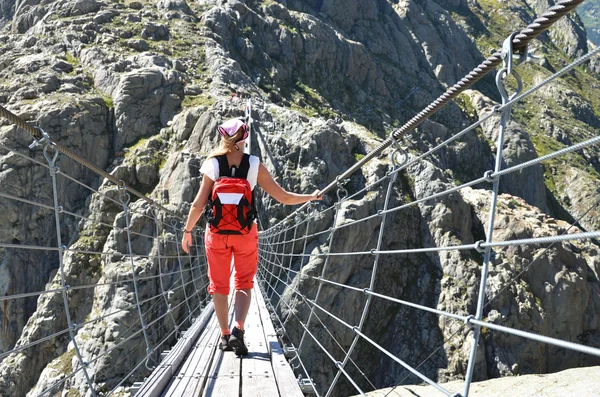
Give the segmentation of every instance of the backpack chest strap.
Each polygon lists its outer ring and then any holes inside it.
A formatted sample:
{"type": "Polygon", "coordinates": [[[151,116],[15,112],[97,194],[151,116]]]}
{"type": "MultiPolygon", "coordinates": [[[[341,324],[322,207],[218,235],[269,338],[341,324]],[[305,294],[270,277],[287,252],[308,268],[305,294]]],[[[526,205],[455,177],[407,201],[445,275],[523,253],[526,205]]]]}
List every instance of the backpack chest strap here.
{"type": "Polygon", "coordinates": [[[231,177],[233,176],[237,178],[247,179],[248,174],[250,167],[250,154],[244,154],[240,163],[239,167],[229,167],[229,164],[226,155],[216,156],[219,164],[219,177],[231,177]],[[234,176],[232,170],[235,169],[234,176]]]}

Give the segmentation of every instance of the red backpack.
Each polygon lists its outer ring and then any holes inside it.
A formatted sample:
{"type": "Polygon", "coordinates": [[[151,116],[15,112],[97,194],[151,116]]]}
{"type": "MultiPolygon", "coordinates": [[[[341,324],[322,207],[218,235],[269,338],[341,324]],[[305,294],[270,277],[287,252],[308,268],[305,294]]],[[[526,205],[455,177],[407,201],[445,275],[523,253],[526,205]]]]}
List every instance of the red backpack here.
{"type": "Polygon", "coordinates": [[[250,155],[244,154],[239,167],[229,167],[226,155],[216,157],[219,163],[219,178],[215,181],[207,207],[206,214],[210,227],[210,232],[221,234],[248,234],[252,228],[257,213],[253,203],[253,198],[252,189],[247,179],[250,166],[250,155]]]}

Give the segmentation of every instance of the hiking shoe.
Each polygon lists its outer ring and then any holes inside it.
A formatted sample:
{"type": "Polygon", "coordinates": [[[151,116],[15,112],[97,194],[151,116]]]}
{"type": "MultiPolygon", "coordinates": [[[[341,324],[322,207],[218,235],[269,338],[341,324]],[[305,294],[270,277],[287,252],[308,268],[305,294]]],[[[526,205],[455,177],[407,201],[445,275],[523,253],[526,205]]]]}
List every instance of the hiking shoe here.
{"type": "Polygon", "coordinates": [[[244,356],[248,354],[248,350],[244,342],[244,335],[245,331],[242,330],[235,326],[232,331],[231,336],[229,340],[229,344],[233,349],[236,355],[244,356]]]}
{"type": "Polygon", "coordinates": [[[220,350],[225,351],[233,351],[233,349],[230,345],[229,343],[231,335],[221,335],[219,347],[220,350]]]}

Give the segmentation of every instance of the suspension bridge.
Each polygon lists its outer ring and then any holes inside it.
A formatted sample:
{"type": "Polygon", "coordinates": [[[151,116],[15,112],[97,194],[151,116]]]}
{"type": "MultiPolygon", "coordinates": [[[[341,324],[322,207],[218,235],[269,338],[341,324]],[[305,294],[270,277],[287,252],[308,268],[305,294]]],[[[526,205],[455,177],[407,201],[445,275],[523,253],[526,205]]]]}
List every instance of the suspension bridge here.
{"type": "MultiPolygon", "coordinates": [[[[5,156],[17,156],[20,162],[47,171],[52,202],[41,202],[35,197],[21,197],[6,185],[1,188],[0,199],[45,211],[53,220],[55,247],[14,242],[0,242],[3,253],[21,251],[50,253],[58,258],[58,274],[44,291],[19,293],[0,297],[3,304],[33,297],[55,311],[51,329],[19,340],[14,347],[0,354],[1,361],[16,364],[24,356],[40,353],[58,341],[69,341],[67,350],[49,360],[66,358],[66,371],[48,374],[49,381],[30,390],[28,396],[59,395],[80,381],[87,395],[194,396],[262,395],[271,396],[334,395],[342,380],[361,396],[374,389],[356,353],[359,342],[367,345],[405,369],[418,381],[431,385],[440,395],[468,397],[471,386],[481,332],[497,332],[599,357],[600,348],[497,324],[484,318],[487,279],[495,249],[519,246],[552,246],[570,242],[589,242],[600,237],[600,231],[570,231],[577,221],[560,234],[533,238],[496,241],[493,234],[502,177],[599,143],[599,135],[529,161],[502,169],[502,155],[505,131],[512,108],[523,99],[597,55],[600,49],[595,49],[523,92],[514,55],[527,56],[527,44],[582,1],[560,1],[526,28],[506,39],[504,46],[368,154],[322,190],[323,195],[335,190],[336,202],[327,208],[305,204],[274,226],[261,231],[259,239],[259,267],[246,328],[250,355],[242,359],[218,349],[219,329],[210,297],[206,292],[208,281],[202,229],[195,230],[189,255],[179,249],[184,219],[173,207],[151,199],[52,139],[49,135],[0,106],[0,115],[34,136],[34,143],[27,149],[0,143],[5,156]],[[364,331],[375,298],[461,323],[447,341],[460,332],[468,332],[471,348],[463,385],[450,390],[419,370],[424,365],[396,355],[364,331]],[[379,266],[384,257],[445,252],[470,251],[482,256],[478,299],[475,312],[450,312],[389,296],[375,289],[379,266]],[[468,244],[391,250],[382,249],[390,214],[442,198],[480,184],[491,185],[485,239],[468,244]],[[500,117],[495,167],[477,179],[396,205],[393,198],[400,173],[472,132],[492,117],[500,117]],[[503,101],[491,113],[421,155],[410,155],[402,146],[402,138],[485,75],[503,63],[495,78],[503,101]],[[368,221],[379,224],[376,245],[364,251],[333,252],[334,243],[343,229],[363,227],[368,221]],[[348,178],[389,147],[391,169],[382,177],[352,194],[343,187],[348,178]],[[113,208],[113,216],[96,216],[69,209],[62,188],[67,183],[74,184],[113,208]],[[322,301],[327,287],[354,294],[362,304],[358,322],[349,322],[347,314],[330,311],[322,301]],[[383,207],[375,213],[347,222],[340,222],[340,214],[349,202],[379,189],[384,193],[383,207]],[[328,267],[335,257],[357,258],[371,269],[367,282],[340,282],[328,267]],[[97,250],[94,244],[67,243],[64,227],[66,217],[81,224],[80,234],[105,241],[109,233],[118,243],[109,249],[97,250]],[[69,167],[58,168],[60,159],[75,162],[98,175],[102,182],[97,189],[69,175],[69,167]],[[80,283],[73,273],[76,261],[103,263],[104,275],[89,283],[80,283]],[[332,375],[328,384],[315,382],[311,373],[314,366],[308,345],[325,355],[332,375]],[[115,307],[102,299],[110,292],[126,294],[128,304],[115,307]],[[322,264],[317,275],[302,271],[304,265],[319,258],[322,264]],[[82,303],[82,297],[94,300],[87,315],[81,316],[76,305],[82,303]],[[120,329],[115,340],[107,333],[97,334],[99,324],[120,329]],[[349,344],[338,341],[332,325],[350,335],[349,344]],[[510,77],[517,81],[515,93],[508,94],[504,81],[510,77]],[[324,249],[310,250],[307,242],[317,239],[325,242],[324,249]],[[308,293],[297,280],[309,282],[316,287],[308,293]],[[307,312],[302,314],[290,303],[300,301],[307,312]],[[104,344],[100,349],[89,340],[102,337],[104,344]],[[141,241],[147,250],[142,254],[135,248],[141,241]],[[95,235],[90,230],[104,230],[95,235]]],[[[536,264],[537,257],[509,283],[536,264]]],[[[595,209],[596,202],[580,218],[595,209]]]]}

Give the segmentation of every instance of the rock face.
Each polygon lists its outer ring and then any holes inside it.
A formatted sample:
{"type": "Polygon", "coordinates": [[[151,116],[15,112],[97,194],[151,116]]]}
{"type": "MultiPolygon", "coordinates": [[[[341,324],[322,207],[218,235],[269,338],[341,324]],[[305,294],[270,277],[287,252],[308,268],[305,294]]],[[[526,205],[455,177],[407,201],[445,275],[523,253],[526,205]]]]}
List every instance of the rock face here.
{"type": "MultiPolygon", "coordinates": [[[[243,115],[244,98],[254,100],[252,150],[286,190],[307,193],[326,186],[480,62],[490,42],[502,43],[501,33],[485,26],[490,18],[507,26],[524,26],[549,6],[547,2],[529,2],[529,8],[496,4],[455,1],[193,1],[165,0],[154,3],[83,0],[0,2],[0,24],[7,24],[0,39],[0,103],[84,158],[169,209],[173,213],[155,212],[146,201],[126,196],[112,184],[61,154],[57,163],[65,175],[58,175],[61,239],[71,249],[63,257],[64,283],[84,287],[65,292],[79,350],[98,393],[108,393],[145,358],[148,347],[157,349],[147,366],[154,365],[160,351],[176,342],[173,323],[187,323],[206,297],[203,262],[188,258],[178,262],[181,218],[186,216],[201,183],[200,165],[220,140],[215,127],[224,119],[243,115]],[[136,298],[132,277],[140,278],[136,298]],[[150,324],[145,336],[139,323],[150,324]]],[[[310,256],[287,259],[290,272],[267,266],[274,289],[272,301],[288,332],[286,342],[301,348],[301,358],[321,391],[329,387],[336,370],[318,343],[304,333],[303,322],[340,362],[355,337],[354,331],[317,310],[311,315],[310,298],[348,324],[365,323],[361,331],[379,345],[438,381],[461,379],[465,374],[473,332],[461,322],[374,297],[367,313],[364,309],[375,263],[374,292],[463,316],[475,312],[483,257],[474,250],[372,255],[382,233],[382,251],[473,244],[487,235],[490,188],[484,183],[387,214],[383,230],[378,212],[384,208],[388,180],[357,194],[393,169],[387,153],[370,161],[338,190],[325,196],[321,207],[329,211],[298,215],[285,236],[315,235],[289,249],[310,256]],[[319,276],[354,287],[359,291],[318,284],[319,276]],[[337,196],[354,195],[336,207],[337,196]],[[326,256],[352,250],[361,255],[326,256]]],[[[600,266],[597,240],[494,248],[486,292],[485,321],[593,346],[600,347],[600,266]]],[[[46,163],[42,147],[28,149],[32,139],[24,132],[6,124],[0,130],[0,184],[4,195],[0,200],[0,243],[20,245],[24,248],[0,248],[0,297],[62,288],[57,251],[27,250],[26,246],[57,247],[53,193],[47,169],[10,150],[46,163]],[[50,210],[10,198],[21,198],[48,205],[50,210]]],[[[600,198],[600,153],[597,145],[503,176],[492,238],[500,241],[598,230],[597,202],[600,198]]],[[[499,117],[487,118],[499,98],[490,76],[401,140],[409,160],[431,149],[475,121],[487,119],[479,128],[402,171],[391,187],[390,209],[481,177],[495,166],[499,117]]],[[[579,69],[545,87],[513,109],[503,142],[502,167],[507,168],[597,136],[599,79],[591,62],[588,75],[579,69]]],[[[35,396],[57,383],[52,395],[90,395],[90,390],[68,332],[0,358],[0,396],[35,396]]],[[[600,364],[598,359],[498,333],[484,331],[476,359],[475,379],[559,371],[565,368],[600,364]]],[[[63,293],[51,293],[1,301],[0,354],[66,330],[67,320],[63,293]]],[[[569,16],[533,46],[547,57],[544,63],[519,65],[526,83],[538,82],[567,59],[590,51],[579,19],[569,16]]],[[[360,341],[346,370],[362,385],[380,387],[419,381],[369,343],[360,341]]],[[[259,190],[256,195],[261,226],[266,230],[293,212],[259,190]]],[[[333,395],[352,395],[354,388],[342,378],[333,395]]],[[[149,372],[143,364],[129,379],[138,382],[149,372]]]]}

